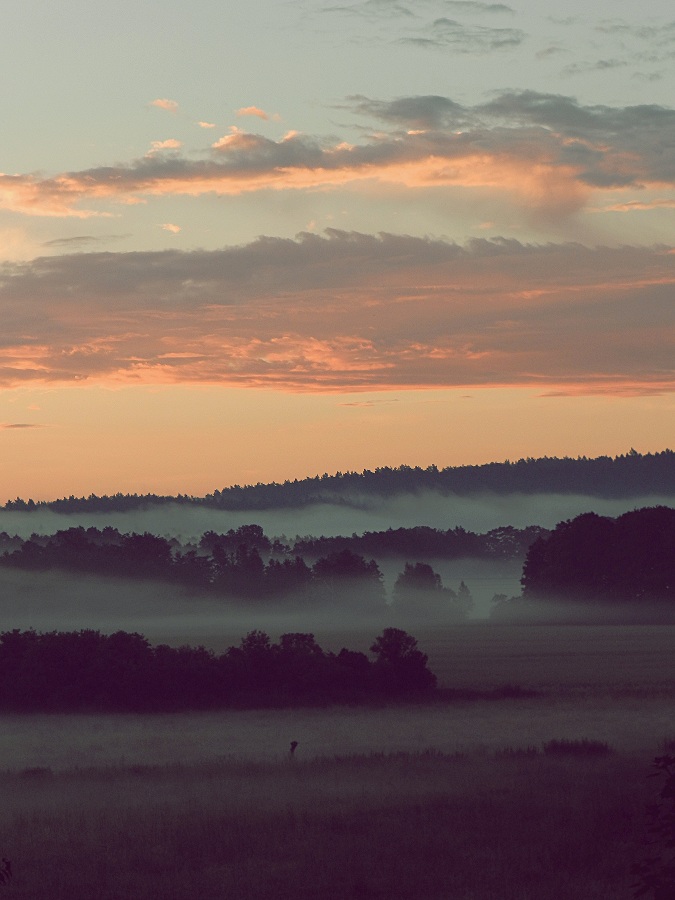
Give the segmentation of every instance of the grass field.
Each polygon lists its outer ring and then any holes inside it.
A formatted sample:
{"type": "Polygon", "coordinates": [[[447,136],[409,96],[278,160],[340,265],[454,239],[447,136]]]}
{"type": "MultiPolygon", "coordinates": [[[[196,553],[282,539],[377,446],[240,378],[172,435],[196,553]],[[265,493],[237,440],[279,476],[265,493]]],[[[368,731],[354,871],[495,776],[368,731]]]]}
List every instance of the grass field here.
{"type": "MultiPolygon", "coordinates": [[[[630,900],[630,864],[640,856],[645,836],[644,806],[655,795],[656,784],[647,777],[651,761],[675,736],[674,628],[471,626],[417,637],[444,686],[483,689],[514,683],[537,691],[536,696],[455,701],[398,707],[236,711],[163,716],[7,716],[0,718],[0,856],[11,858],[15,874],[8,896],[74,900],[268,898],[394,898],[416,900],[630,900]],[[546,755],[541,748],[553,739],[605,742],[615,750],[608,755],[546,755]],[[291,739],[300,742],[294,760],[285,755],[291,739]]],[[[367,646],[373,635],[317,634],[322,646],[367,646]]]]}

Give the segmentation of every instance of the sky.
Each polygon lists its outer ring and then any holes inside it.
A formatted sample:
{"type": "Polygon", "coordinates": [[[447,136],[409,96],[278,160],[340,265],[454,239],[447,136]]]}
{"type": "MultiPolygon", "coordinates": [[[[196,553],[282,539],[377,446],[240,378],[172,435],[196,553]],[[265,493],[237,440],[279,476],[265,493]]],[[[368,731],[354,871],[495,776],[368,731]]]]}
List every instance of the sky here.
{"type": "Polygon", "coordinates": [[[125,492],[199,495],[225,486],[400,464],[448,466],[543,455],[610,455],[675,447],[675,106],[675,15],[666,0],[552,4],[469,0],[290,0],[286,2],[183,0],[61,0],[6,0],[2,59],[0,186],[0,500],[125,492]]]}

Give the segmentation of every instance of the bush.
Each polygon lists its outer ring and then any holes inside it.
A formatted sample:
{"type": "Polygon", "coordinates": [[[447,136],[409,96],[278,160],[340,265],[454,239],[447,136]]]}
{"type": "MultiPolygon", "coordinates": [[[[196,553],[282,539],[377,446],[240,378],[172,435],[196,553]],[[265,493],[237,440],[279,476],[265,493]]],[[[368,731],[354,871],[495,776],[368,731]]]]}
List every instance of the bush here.
{"type": "Polygon", "coordinates": [[[647,814],[649,823],[644,844],[650,848],[649,855],[633,865],[631,872],[636,878],[633,897],[638,898],[650,896],[655,900],[671,900],[675,895],[675,756],[666,755],[654,759],[653,766],[656,770],[649,777],[660,777],[664,779],[656,802],[647,807],[647,814]]]}

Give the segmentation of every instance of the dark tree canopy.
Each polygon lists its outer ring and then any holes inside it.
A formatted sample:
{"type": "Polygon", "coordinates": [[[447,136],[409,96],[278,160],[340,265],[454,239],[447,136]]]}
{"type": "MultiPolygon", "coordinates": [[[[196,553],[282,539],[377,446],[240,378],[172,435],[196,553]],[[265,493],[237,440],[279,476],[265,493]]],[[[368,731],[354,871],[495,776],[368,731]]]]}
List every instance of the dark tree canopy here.
{"type": "Polygon", "coordinates": [[[631,511],[615,519],[587,513],[561,523],[546,537],[538,539],[529,549],[524,565],[522,580],[524,600],[541,599],[571,600],[586,602],[656,604],[675,602],[675,508],[660,506],[631,511]]]}
{"type": "Polygon", "coordinates": [[[371,652],[376,655],[375,676],[382,689],[391,694],[420,691],[427,691],[436,686],[436,677],[427,667],[428,656],[417,649],[417,640],[406,632],[400,629],[391,627],[385,629],[370,647],[371,652]]]}
{"type": "Polygon", "coordinates": [[[323,651],[311,633],[286,633],[274,644],[265,632],[253,631],[219,657],[204,647],[151,646],[143,635],[119,631],[108,636],[92,630],[42,633],[16,630],[0,634],[0,710],[13,712],[162,711],[232,707],[264,707],[362,702],[429,691],[435,686],[435,678],[426,667],[426,656],[416,649],[416,640],[405,632],[389,628],[373,643],[374,663],[364,654],[344,648],[337,654],[323,651]]]}

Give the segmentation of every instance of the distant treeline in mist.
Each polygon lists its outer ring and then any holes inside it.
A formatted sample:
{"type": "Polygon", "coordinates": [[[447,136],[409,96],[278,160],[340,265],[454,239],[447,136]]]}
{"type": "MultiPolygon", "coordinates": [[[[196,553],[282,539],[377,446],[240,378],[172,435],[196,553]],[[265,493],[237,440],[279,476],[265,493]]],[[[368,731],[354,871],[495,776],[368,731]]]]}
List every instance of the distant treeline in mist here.
{"type": "Polygon", "coordinates": [[[324,652],[311,633],[286,633],[274,644],[264,631],[250,631],[239,644],[219,656],[204,647],[151,646],[143,635],[120,631],[108,636],[94,630],[42,633],[14,630],[0,634],[0,710],[16,712],[78,712],[101,711],[130,712],[173,711],[235,707],[265,707],[368,702],[428,693],[436,687],[436,676],[427,668],[427,656],[417,649],[417,640],[401,629],[386,628],[370,647],[374,660],[362,653],[344,648],[338,653],[324,652]]]}
{"type": "Polygon", "coordinates": [[[522,596],[510,599],[499,597],[494,610],[497,618],[513,615],[523,616],[546,610],[548,604],[553,603],[563,606],[570,602],[608,608],[624,606],[635,612],[655,608],[675,610],[675,508],[660,506],[631,511],[615,518],[586,513],[558,524],[553,531],[536,539],[527,551],[521,581],[523,588],[522,596]]]}
{"type": "Polygon", "coordinates": [[[182,585],[191,591],[251,603],[267,603],[288,600],[296,605],[341,607],[368,614],[384,611],[388,606],[382,573],[375,559],[367,559],[363,554],[408,560],[394,587],[393,609],[449,619],[463,619],[472,607],[470,592],[462,582],[457,592],[442,585],[440,578],[425,561],[432,558],[455,559],[470,557],[496,560],[523,559],[528,546],[547,531],[535,525],[521,530],[507,526],[479,535],[457,527],[443,532],[429,527],[403,528],[346,537],[298,538],[292,543],[267,537],[260,526],[251,523],[223,534],[207,531],[196,545],[182,546],[177,539],[168,539],[147,533],[122,534],[114,528],[74,527],[49,536],[33,535],[26,540],[0,532],[0,565],[35,572],[57,570],[109,577],[162,580],[182,585]]]}
{"type": "Polygon", "coordinates": [[[127,494],[118,493],[111,496],[70,497],[51,501],[37,501],[18,498],[5,504],[6,510],[27,511],[41,508],[63,513],[128,511],[160,504],[177,503],[234,511],[298,508],[321,503],[356,505],[368,497],[381,498],[430,492],[446,495],[468,496],[485,493],[502,494],[575,494],[607,498],[620,498],[652,495],[675,496],[675,452],[667,449],[656,453],[640,454],[633,450],[625,455],[569,458],[542,457],[490,463],[482,465],[439,468],[433,465],[426,468],[405,466],[377,468],[373,471],[337,473],[278,483],[230,486],[201,497],[185,495],[170,496],[127,494]]]}

